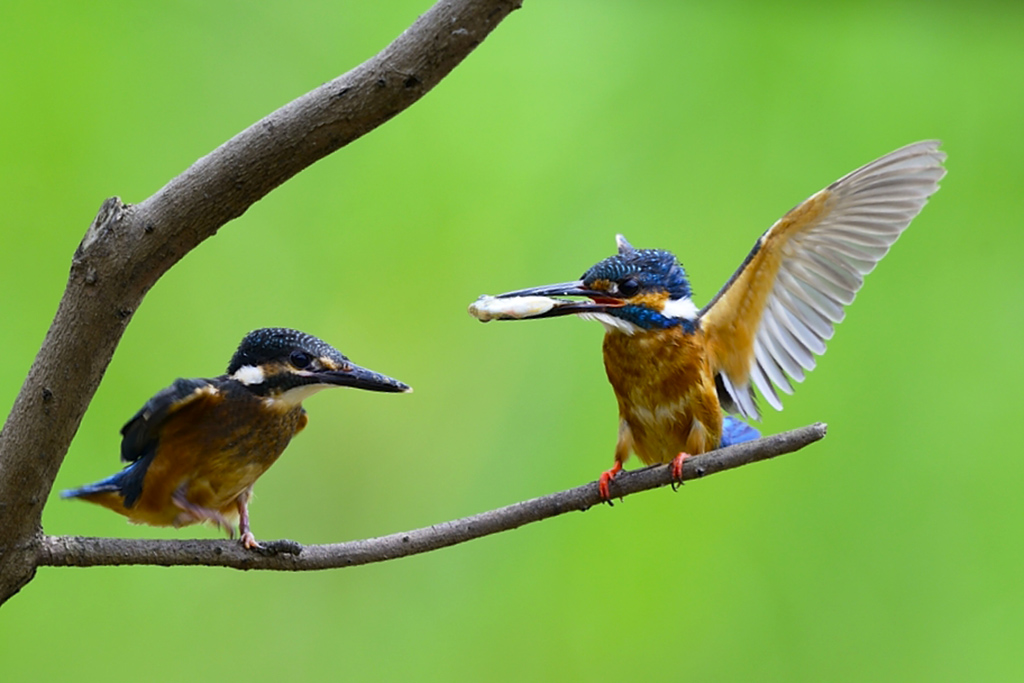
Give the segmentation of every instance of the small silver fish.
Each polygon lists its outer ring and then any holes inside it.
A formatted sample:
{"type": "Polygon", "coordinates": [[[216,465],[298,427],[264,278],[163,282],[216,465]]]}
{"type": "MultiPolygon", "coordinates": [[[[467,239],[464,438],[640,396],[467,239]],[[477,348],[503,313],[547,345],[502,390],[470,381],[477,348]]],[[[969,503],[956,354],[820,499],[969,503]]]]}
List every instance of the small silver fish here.
{"type": "Polygon", "coordinates": [[[480,321],[485,322],[496,319],[520,319],[532,317],[548,312],[557,305],[567,303],[564,301],[542,296],[531,296],[500,298],[483,295],[468,306],[468,312],[480,321]]]}

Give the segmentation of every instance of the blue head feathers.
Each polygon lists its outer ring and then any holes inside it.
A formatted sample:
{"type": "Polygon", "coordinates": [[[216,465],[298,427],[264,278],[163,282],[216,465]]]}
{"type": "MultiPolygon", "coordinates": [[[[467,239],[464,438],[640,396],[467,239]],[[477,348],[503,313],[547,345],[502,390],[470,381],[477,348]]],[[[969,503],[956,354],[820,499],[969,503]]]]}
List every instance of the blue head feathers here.
{"type": "Polygon", "coordinates": [[[620,292],[626,296],[632,296],[640,292],[666,291],[671,299],[690,298],[692,292],[683,268],[671,252],[655,249],[634,249],[622,235],[617,235],[618,254],[605,259],[588,269],[581,278],[585,286],[589,287],[599,280],[605,280],[616,283],[620,292]]]}

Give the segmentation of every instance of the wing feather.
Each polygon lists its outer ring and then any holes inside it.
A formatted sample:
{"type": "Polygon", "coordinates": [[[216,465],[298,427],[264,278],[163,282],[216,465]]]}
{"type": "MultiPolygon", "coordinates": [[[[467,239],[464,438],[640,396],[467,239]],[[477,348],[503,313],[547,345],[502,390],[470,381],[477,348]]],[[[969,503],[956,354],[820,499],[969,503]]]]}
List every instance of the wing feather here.
{"type": "Polygon", "coordinates": [[[769,316],[765,316],[765,324],[764,329],[759,331],[758,339],[788,375],[798,382],[803,381],[805,369],[802,364],[804,358],[803,353],[807,353],[806,349],[800,348],[798,344],[789,333],[769,320],[769,316]],[[796,357],[800,355],[800,360],[796,357]]]}
{"type": "Polygon", "coordinates": [[[121,458],[123,462],[134,462],[151,453],[156,446],[161,428],[168,417],[184,407],[201,398],[206,399],[213,397],[217,394],[216,384],[207,379],[177,379],[172,385],[160,391],[147,402],[122,428],[121,458]]]}
{"type": "Polygon", "coordinates": [[[777,410],[783,408],[775,388],[787,393],[816,365],[814,356],[823,354],[836,324],[843,320],[846,306],[853,301],[864,280],[937,189],[944,172],[945,153],[938,150],[938,140],[910,144],[857,169],[792,209],[760,238],[745,261],[711,302],[699,314],[706,337],[712,368],[738,412],[749,419],[760,417],[754,398],[753,387],[777,410]]]}

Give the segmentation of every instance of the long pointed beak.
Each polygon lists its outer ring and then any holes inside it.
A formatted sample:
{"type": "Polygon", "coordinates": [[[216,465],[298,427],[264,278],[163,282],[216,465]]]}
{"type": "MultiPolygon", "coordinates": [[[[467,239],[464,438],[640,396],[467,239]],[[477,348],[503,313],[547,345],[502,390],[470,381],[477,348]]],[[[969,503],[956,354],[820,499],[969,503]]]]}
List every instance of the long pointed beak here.
{"type": "Polygon", "coordinates": [[[412,388],[402,382],[390,377],[350,363],[348,370],[324,370],[313,374],[318,383],[356,388],[373,391],[397,393],[404,393],[411,392],[412,388]]]}
{"type": "Polygon", "coordinates": [[[558,297],[565,296],[584,297],[588,299],[580,301],[558,300],[553,307],[539,314],[524,316],[524,318],[539,318],[591,312],[603,312],[611,308],[616,308],[624,305],[623,301],[606,292],[586,288],[581,280],[573,281],[518,290],[497,295],[494,299],[504,299],[530,297],[558,297]]]}
{"type": "Polygon", "coordinates": [[[549,297],[560,296],[577,296],[594,298],[607,297],[607,293],[586,289],[581,280],[530,288],[499,294],[494,298],[506,298],[532,296],[545,296],[549,297]]]}

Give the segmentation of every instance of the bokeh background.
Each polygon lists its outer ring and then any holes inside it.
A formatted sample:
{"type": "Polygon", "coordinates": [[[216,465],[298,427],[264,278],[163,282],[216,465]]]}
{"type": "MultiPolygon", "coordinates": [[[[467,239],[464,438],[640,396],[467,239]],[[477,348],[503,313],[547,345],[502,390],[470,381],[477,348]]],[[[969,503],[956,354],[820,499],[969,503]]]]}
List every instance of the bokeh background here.
{"type": "MultiPolygon", "coordinates": [[[[805,451],[691,484],[678,493],[662,490],[430,554],[361,568],[309,574],[246,573],[210,568],[45,569],[0,611],[0,676],[5,680],[207,679],[562,680],[1007,681],[1024,677],[1024,465],[1015,431],[1021,409],[1024,173],[1024,5],[1006,2],[757,3],[528,1],[427,97],[386,125],[293,179],[188,256],[156,285],[131,323],[64,462],[43,518],[47,533],[173,538],[220,537],[216,529],[140,529],[98,507],[58,499],[56,491],[106,476],[118,468],[118,429],[150,395],[176,377],[218,375],[245,332],[266,325],[295,326],[326,338],[358,362],[413,384],[408,396],[337,391],[310,400],[310,426],[257,486],[252,512],[256,535],[312,543],[356,539],[424,526],[585,483],[611,464],[617,410],[600,361],[601,327],[573,319],[480,325],[464,312],[476,295],[570,279],[613,251],[616,231],[638,246],[673,249],[690,271],[699,304],[714,295],[762,231],[797,202],[857,166],[915,139],[941,137],[950,160],[943,188],[868,281],[815,372],[762,426],[768,433],[826,420],[829,438],[805,451]]],[[[38,3],[10,0],[0,5],[0,240],[0,411],[7,412],[52,318],[74,250],[104,197],[141,201],[200,156],[261,116],[373,55],[429,7],[429,0],[310,2],[38,3]]]]}

